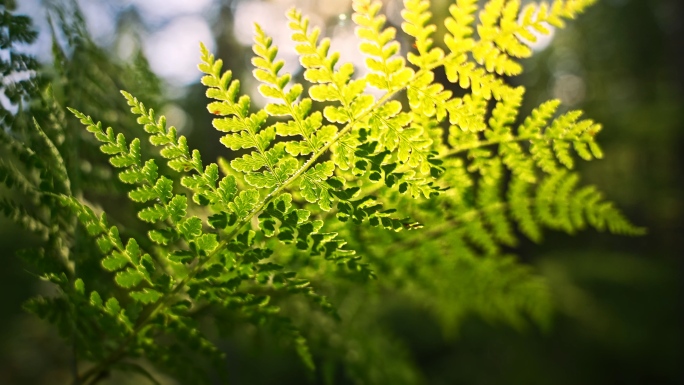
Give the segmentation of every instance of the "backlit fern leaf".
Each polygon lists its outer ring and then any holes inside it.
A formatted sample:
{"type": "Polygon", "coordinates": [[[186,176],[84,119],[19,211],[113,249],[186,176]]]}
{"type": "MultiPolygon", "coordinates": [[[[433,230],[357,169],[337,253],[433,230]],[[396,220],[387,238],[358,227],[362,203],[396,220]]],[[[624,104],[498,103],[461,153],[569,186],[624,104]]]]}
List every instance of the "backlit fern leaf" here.
{"type": "Polygon", "coordinates": [[[581,111],[572,111],[561,115],[549,123],[560,103],[557,99],[546,102],[534,110],[514,132],[511,127],[516,118],[522,99],[524,89],[520,87],[511,91],[510,96],[502,101],[498,101],[489,121],[489,128],[484,123],[485,104],[474,104],[468,96],[464,97],[460,121],[458,125],[451,128],[449,141],[453,148],[448,152],[453,155],[467,150],[473,157],[473,152],[489,146],[497,145],[499,154],[508,168],[517,176],[534,183],[536,167],[548,173],[556,173],[559,169],[559,164],[571,169],[574,165],[571,149],[584,160],[589,160],[603,157],[602,152],[595,140],[595,135],[601,130],[601,126],[588,119],[580,120],[581,111]],[[530,144],[527,149],[520,145],[522,141],[530,144]],[[482,134],[467,132],[469,128],[473,131],[482,131],[482,134]],[[469,106],[479,106],[477,109],[469,106]]]}
{"type": "Polygon", "coordinates": [[[473,25],[477,8],[477,0],[459,0],[449,8],[450,16],[444,21],[448,32],[444,40],[450,52],[444,59],[444,63],[447,76],[452,83],[458,81],[461,88],[470,88],[474,94],[482,95],[486,100],[493,96],[498,100],[507,96],[511,89],[497,75],[518,75],[522,70],[520,64],[512,58],[525,58],[531,55],[533,51],[521,40],[533,41],[537,40],[530,31],[532,29],[541,34],[548,34],[549,30],[543,26],[545,22],[560,28],[564,26],[562,19],[573,18],[595,1],[556,0],[550,8],[547,3],[529,4],[522,12],[522,20],[518,21],[520,1],[493,0],[488,2],[478,14],[480,21],[477,27],[478,38],[473,38],[474,30],[473,25]]]}
{"type": "Polygon", "coordinates": [[[436,30],[436,25],[429,24],[432,14],[429,12],[430,2],[425,0],[409,0],[404,2],[405,9],[401,13],[404,20],[402,27],[403,31],[409,35],[415,38],[415,47],[418,52],[418,56],[410,51],[407,55],[407,60],[421,69],[426,69],[431,68],[442,60],[444,56],[443,50],[438,47],[433,47],[433,40],[431,36],[436,30]]]}
{"type": "Polygon", "coordinates": [[[321,128],[322,120],[322,114],[318,111],[311,114],[312,102],[310,98],[304,98],[297,102],[303,91],[302,84],[294,84],[286,90],[291,78],[291,74],[277,75],[284,64],[284,61],[274,61],[277,53],[277,48],[272,45],[272,39],[266,36],[261,28],[257,24],[255,39],[254,52],[257,56],[252,61],[256,68],[254,72],[256,78],[263,83],[259,88],[260,93],[264,96],[278,100],[278,103],[269,103],[264,109],[272,116],[286,116],[293,119],[287,122],[279,122],[275,124],[276,134],[283,136],[293,136],[297,135],[301,137],[302,141],[288,141],[285,148],[290,155],[306,155],[318,151],[334,137],[337,131],[337,127],[333,125],[327,125],[321,128]]]}
{"type": "MultiPolygon", "coordinates": [[[[147,133],[151,134],[149,139],[151,144],[162,147],[160,154],[167,159],[169,167],[176,171],[188,173],[193,172],[193,176],[183,176],[180,184],[193,192],[193,201],[198,204],[210,204],[222,209],[227,210],[237,192],[236,182],[234,176],[226,176],[219,181],[218,164],[212,163],[204,167],[199,150],[193,150],[191,155],[185,136],[177,136],[176,127],[166,127],[166,118],[162,115],[156,120],[154,110],[146,108],[142,102],[126,92],[122,92],[131,108],[132,113],[139,115],[138,123],[142,125],[147,133]]],[[[120,176],[125,183],[136,183],[142,180],[149,182],[147,186],[140,187],[137,191],[144,194],[152,189],[150,185],[156,177],[157,166],[152,161],[148,161],[143,168],[125,170],[120,176]]]]}
{"type": "Polygon", "coordinates": [[[466,195],[472,193],[476,196],[475,201],[448,199],[449,204],[453,206],[448,214],[456,227],[463,227],[462,235],[486,255],[493,255],[500,252],[500,245],[512,246],[517,243],[517,237],[513,230],[515,226],[529,238],[535,241],[540,241],[542,236],[542,227],[564,231],[571,234],[590,226],[600,231],[609,231],[616,234],[633,235],[643,234],[644,230],[631,224],[615,207],[613,203],[605,201],[595,187],[591,186],[575,189],[578,182],[578,176],[563,171],[544,177],[533,194],[530,187],[535,185],[516,177],[506,184],[503,177],[501,161],[495,158],[485,162],[480,168],[481,175],[476,186],[468,188],[461,193],[466,195]]]}
{"type": "MultiPolygon", "coordinates": [[[[124,68],[113,64],[89,66],[79,78],[78,59],[105,57],[85,36],[85,21],[76,13],[70,25],[67,9],[54,10],[68,40],[78,48],[71,59],[54,39],[59,74],[80,86],[66,89],[67,100],[93,108],[92,100],[108,105],[101,112],[123,126],[114,131],[75,109],[70,109],[93,136],[110,164],[88,152],[83,163],[73,149],[91,151],[64,127],[66,120],[53,97],[40,98],[47,115],[30,125],[26,139],[13,130],[0,130],[0,144],[9,156],[0,160],[0,182],[13,193],[0,199],[0,211],[46,239],[45,246],[23,256],[62,291],[58,298],[35,298],[25,308],[54,323],[85,359],[97,363],[80,374],[75,382],[92,383],[112,369],[150,374],[126,358],[143,356],[189,384],[211,381],[199,364],[205,359],[219,369],[226,359],[197,320],[205,314],[216,317],[218,327],[241,320],[271,330],[290,341],[306,366],[312,368],[319,358],[306,339],[318,329],[332,333],[338,302],[367,304],[368,290],[353,286],[379,276],[377,302],[397,293],[429,307],[447,331],[469,312],[521,327],[526,316],[543,326],[550,315],[551,297],[543,279],[503,251],[517,244],[520,234],[540,242],[545,228],[573,233],[587,227],[633,236],[642,233],[593,187],[578,187],[578,177],[568,172],[578,157],[586,161],[603,156],[594,138],[601,126],[573,111],[556,116],[559,101],[544,102],[518,125],[525,88],[510,86],[504,77],[521,73],[519,59],[533,54],[524,41],[535,40],[531,30],[548,34],[546,23],[559,27],[594,1],[563,0],[526,6],[521,12],[519,0],[491,0],[479,11],[477,0],[455,0],[445,21],[446,36],[436,37],[428,0],[404,0],[402,29],[415,41],[405,59],[393,28],[387,25],[380,1],[354,0],[352,17],[368,72],[364,75],[341,57],[297,9],[286,13],[304,79],[301,85],[285,72],[272,38],[256,25],[252,62],[260,93],[270,100],[263,110],[254,110],[249,96],[240,95],[240,84],[202,44],[200,65],[214,127],[223,133],[221,143],[230,151],[216,163],[207,163],[165,119],[128,92],[115,102],[98,87],[128,84],[109,73],[124,68]],[[97,196],[85,169],[109,170],[110,165],[117,169],[119,181],[100,178],[112,191],[127,191],[133,218],[119,218],[105,199],[102,215],[85,197],[97,196]],[[171,171],[155,159],[143,160],[147,142],[131,135],[120,110],[128,110],[171,171]],[[452,86],[441,84],[434,75],[442,66],[452,86]]],[[[360,351],[370,360],[375,349],[342,335],[344,360],[360,351]]],[[[21,95],[32,95],[33,83],[22,85],[21,95]]],[[[36,64],[24,56],[15,56],[16,62],[36,64]]],[[[147,75],[145,62],[136,77],[147,75]]]]}
{"type": "Polygon", "coordinates": [[[391,92],[405,87],[410,79],[414,76],[414,71],[405,66],[405,58],[397,56],[400,50],[400,44],[395,40],[396,30],[392,27],[383,28],[386,20],[385,16],[379,14],[382,3],[369,0],[353,1],[354,14],[352,19],[357,25],[356,34],[362,41],[359,48],[362,53],[367,55],[366,66],[372,72],[365,77],[369,85],[379,89],[391,92]]]}
{"type": "Polygon", "coordinates": [[[224,145],[233,150],[254,148],[254,151],[231,162],[232,167],[245,173],[245,180],[251,185],[258,188],[272,188],[282,185],[286,179],[296,171],[298,164],[296,160],[290,157],[285,157],[284,144],[279,144],[269,148],[276,135],[274,127],[262,128],[268,115],[265,111],[249,114],[250,98],[244,95],[237,98],[239,90],[239,81],[234,79],[231,83],[231,72],[227,71],[221,75],[222,61],[216,60],[202,45],[202,56],[203,64],[199,65],[200,70],[206,74],[203,78],[203,83],[208,86],[207,96],[218,101],[211,103],[208,107],[209,111],[216,115],[229,116],[225,118],[218,118],[213,121],[214,127],[220,131],[229,132],[220,140],[224,145]]]}

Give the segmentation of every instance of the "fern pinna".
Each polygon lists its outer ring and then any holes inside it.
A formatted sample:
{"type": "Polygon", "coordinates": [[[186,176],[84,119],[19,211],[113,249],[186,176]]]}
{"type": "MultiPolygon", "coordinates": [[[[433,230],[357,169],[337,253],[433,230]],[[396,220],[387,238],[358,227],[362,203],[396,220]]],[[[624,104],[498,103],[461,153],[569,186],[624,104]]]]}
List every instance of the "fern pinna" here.
{"type": "Polygon", "coordinates": [[[587,226],[622,234],[642,233],[593,187],[581,187],[574,166],[575,154],[585,161],[603,156],[595,138],[601,127],[576,111],[558,114],[560,101],[545,102],[524,119],[518,117],[525,89],[508,85],[503,77],[521,74],[520,60],[533,54],[526,42],[548,31],[547,24],[559,27],[582,11],[594,0],[565,0],[522,6],[518,0],[491,0],[479,11],[476,0],[456,0],[444,22],[446,34],[436,45],[428,0],[404,0],[402,29],[413,45],[404,58],[395,27],[388,26],[378,1],[354,0],[353,19],[368,71],[364,76],[356,76],[354,66],[330,50],[330,41],[297,10],[288,11],[289,25],[303,72],[303,84],[296,83],[283,66],[271,38],[256,25],[252,61],[260,92],[270,103],[255,112],[249,96],[240,94],[240,83],[202,44],[200,65],[214,127],[224,134],[220,140],[229,159],[207,164],[178,131],[131,94],[122,92],[133,113],[166,164],[144,157],[141,139],[130,140],[80,111],[70,109],[99,143],[135,205],[138,218],[148,226],[145,235],[127,233],[66,188],[45,193],[73,211],[102,254],[101,267],[110,273],[116,286],[98,291],[86,275],[50,275],[77,310],[50,308],[50,301],[36,300],[28,308],[49,319],[70,318],[82,357],[96,364],[78,376],[78,382],[94,382],[112,368],[145,372],[130,359],[143,356],[187,381],[207,381],[199,352],[220,368],[224,354],[199,330],[196,315],[205,308],[269,328],[294,343],[304,363],[313,369],[315,359],[298,324],[306,322],[287,311],[287,299],[301,297],[334,319],[339,319],[335,304],[324,293],[336,296],[335,287],[379,277],[379,284],[429,305],[449,330],[463,314],[470,312],[520,325],[526,314],[542,325],[549,316],[551,298],[542,279],[504,253],[502,246],[514,246],[521,235],[540,242],[543,227],[572,233],[587,226]],[[434,71],[442,66],[451,85],[437,83],[434,71]],[[461,88],[458,98],[449,88],[461,88]]]}

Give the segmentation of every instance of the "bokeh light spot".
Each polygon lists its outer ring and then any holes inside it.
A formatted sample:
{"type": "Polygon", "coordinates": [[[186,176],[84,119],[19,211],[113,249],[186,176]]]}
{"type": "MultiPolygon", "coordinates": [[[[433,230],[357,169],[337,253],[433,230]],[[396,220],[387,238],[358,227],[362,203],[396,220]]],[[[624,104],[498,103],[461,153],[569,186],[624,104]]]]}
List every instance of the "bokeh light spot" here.
{"type": "Polygon", "coordinates": [[[214,41],[212,33],[206,20],[198,16],[187,16],[176,19],[148,37],[144,39],[144,49],[152,69],[158,74],[175,85],[184,85],[199,79],[200,73],[196,68],[199,58],[199,43],[203,42],[211,52],[214,48],[214,41]]]}

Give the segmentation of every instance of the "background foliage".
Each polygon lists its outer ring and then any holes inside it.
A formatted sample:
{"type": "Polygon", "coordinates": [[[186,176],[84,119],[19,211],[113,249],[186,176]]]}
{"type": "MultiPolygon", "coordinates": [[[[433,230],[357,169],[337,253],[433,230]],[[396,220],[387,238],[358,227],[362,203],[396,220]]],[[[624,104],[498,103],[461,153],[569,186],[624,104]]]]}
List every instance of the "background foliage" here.
{"type": "MultiPolygon", "coordinates": [[[[392,373],[358,373],[370,379],[375,375],[409,381],[417,374],[422,382],[432,384],[537,383],[541,384],[678,383],[677,365],[681,356],[681,279],[682,181],[680,173],[682,138],[682,75],[678,70],[683,64],[677,33],[681,33],[681,4],[677,1],[606,1],[597,5],[563,31],[557,33],[552,46],[528,61],[525,74],[514,81],[527,85],[528,109],[564,90],[562,84],[582,79],[584,96],[570,93],[565,96],[606,128],[599,137],[607,160],[581,165],[583,174],[620,204],[634,221],[651,229],[645,238],[629,239],[587,232],[572,237],[550,233],[541,247],[524,243],[518,255],[549,279],[559,311],[546,334],[529,326],[521,332],[471,316],[459,320],[451,335],[444,336],[436,319],[429,319],[422,305],[368,292],[365,304],[347,304],[349,313],[360,312],[373,323],[355,325],[358,329],[345,332],[372,339],[378,352],[390,348],[411,359],[413,366],[378,355],[360,356],[357,371],[386,369],[392,373]]],[[[66,348],[47,325],[19,311],[21,302],[40,290],[13,251],[35,241],[9,224],[2,224],[1,243],[7,267],[2,270],[3,307],[12,313],[1,320],[2,339],[0,379],[4,383],[66,383],[70,375],[66,348]]],[[[102,116],[126,131],[138,129],[117,89],[126,89],[147,102],[163,106],[166,101],[156,98],[160,85],[151,81],[143,57],[123,64],[89,41],[73,44],[84,36],[76,19],[73,35],[64,36],[63,46],[76,51],[61,60],[53,79],[81,77],[82,82],[56,82],[55,93],[68,105],[94,116],[102,116]],[[83,66],[81,57],[96,61],[98,66],[83,66]]],[[[332,377],[344,383],[346,376],[332,363],[312,378],[289,352],[264,335],[256,344],[248,330],[236,329],[227,347],[232,383],[302,383],[305,377],[312,383],[323,383],[332,377]]],[[[217,134],[200,129],[211,125],[204,110],[203,88],[190,88],[174,101],[192,115],[191,147],[199,148],[208,160],[222,151],[217,134]]],[[[217,56],[231,60],[227,65],[237,74],[245,65],[245,52],[229,34],[218,33],[217,56]]],[[[136,21],[134,13],[119,14],[121,29],[136,21]]],[[[221,6],[222,23],[231,23],[231,3],[221,6]]],[[[116,194],[103,189],[100,194],[110,194],[112,208],[125,203],[116,194]]],[[[436,0],[433,5],[438,19],[446,10],[446,6],[436,0]]],[[[52,14],[57,23],[60,15],[58,7],[52,14]]],[[[101,172],[93,159],[92,173],[101,172]]]]}

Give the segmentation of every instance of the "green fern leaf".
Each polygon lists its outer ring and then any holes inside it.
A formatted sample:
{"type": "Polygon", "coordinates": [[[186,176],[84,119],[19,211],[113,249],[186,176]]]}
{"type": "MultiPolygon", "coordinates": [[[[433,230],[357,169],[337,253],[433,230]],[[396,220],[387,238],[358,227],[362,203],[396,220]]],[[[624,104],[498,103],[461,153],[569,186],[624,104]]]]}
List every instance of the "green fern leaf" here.
{"type": "Polygon", "coordinates": [[[162,297],[162,293],[152,289],[144,289],[139,291],[132,291],[129,295],[136,301],[144,304],[148,304],[153,303],[157,301],[162,297]]]}

